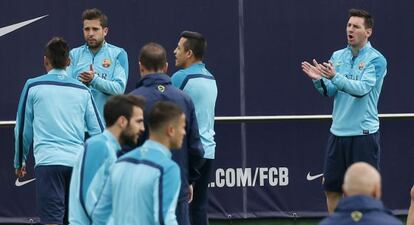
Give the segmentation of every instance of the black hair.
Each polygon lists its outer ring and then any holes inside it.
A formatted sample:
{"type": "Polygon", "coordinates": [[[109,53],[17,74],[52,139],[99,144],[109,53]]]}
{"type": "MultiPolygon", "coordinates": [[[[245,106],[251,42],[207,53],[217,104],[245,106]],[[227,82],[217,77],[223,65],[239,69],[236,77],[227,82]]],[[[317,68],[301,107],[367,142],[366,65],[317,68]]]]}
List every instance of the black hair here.
{"type": "Polygon", "coordinates": [[[45,55],[48,59],[52,67],[58,69],[64,69],[66,68],[69,61],[69,47],[67,43],[63,38],[59,37],[53,37],[47,44],[45,48],[45,55]]]}
{"type": "Polygon", "coordinates": [[[359,17],[364,18],[364,24],[365,28],[373,28],[374,24],[374,20],[370,13],[367,11],[360,9],[350,9],[349,12],[349,17],[359,17]]]}
{"type": "Polygon", "coordinates": [[[113,125],[117,120],[120,116],[123,116],[129,121],[132,116],[134,106],[141,108],[143,110],[145,105],[145,101],[143,97],[139,96],[129,95],[114,95],[116,96],[111,96],[106,103],[104,107],[104,117],[106,124],[107,128],[113,125]]]}
{"type": "Polygon", "coordinates": [[[83,12],[82,17],[82,22],[85,20],[94,20],[98,19],[99,20],[102,27],[104,28],[108,27],[108,19],[106,15],[100,10],[96,8],[92,8],[94,9],[87,9],[83,12]]]}
{"type": "Polygon", "coordinates": [[[142,47],[140,51],[139,57],[139,61],[143,67],[144,66],[147,69],[156,71],[161,69],[166,65],[167,61],[167,56],[165,48],[159,44],[152,42],[150,42],[142,47]]]}
{"type": "Polygon", "coordinates": [[[201,33],[190,31],[183,31],[180,36],[180,38],[185,38],[186,40],[183,45],[186,51],[191,50],[193,53],[196,59],[202,59],[206,50],[207,46],[207,43],[205,39],[201,33]]]}
{"type": "Polygon", "coordinates": [[[183,115],[183,111],[181,110],[179,106],[174,103],[166,101],[160,101],[156,103],[155,103],[153,107],[151,109],[149,113],[148,124],[150,131],[154,131],[158,130],[164,126],[165,124],[179,119],[180,116],[183,115]]]}

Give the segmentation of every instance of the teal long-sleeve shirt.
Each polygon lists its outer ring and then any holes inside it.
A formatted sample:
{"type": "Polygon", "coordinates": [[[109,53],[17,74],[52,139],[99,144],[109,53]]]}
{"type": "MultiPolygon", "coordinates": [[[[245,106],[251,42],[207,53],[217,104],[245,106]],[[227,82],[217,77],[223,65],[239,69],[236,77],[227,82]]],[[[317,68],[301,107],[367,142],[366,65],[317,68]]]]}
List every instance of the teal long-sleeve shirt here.
{"type": "Polygon", "coordinates": [[[384,56],[380,52],[373,48],[369,42],[359,51],[359,53],[355,58],[352,54],[351,48],[349,47],[334,52],[331,58],[336,71],[335,76],[331,79],[324,78],[313,81],[315,87],[323,96],[334,97],[334,103],[333,107],[331,133],[337,136],[351,136],[364,135],[374,133],[379,130],[379,122],[377,106],[384,78],[387,72],[387,62],[384,56]]]}
{"type": "Polygon", "coordinates": [[[88,85],[96,102],[101,117],[103,117],[103,108],[108,98],[112,95],[124,94],[128,78],[128,57],[126,51],[123,49],[105,42],[104,42],[100,50],[94,54],[92,52],[86,44],[71,50],[70,53],[71,63],[67,70],[69,75],[77,80],[80,73],[90,70],[90,65],[92,65],[95,73],[92,81],[88,85]]]}
{"type": "Polygon", "coordinates": [[[79,157],[77,162],[72,171],[69,199],[69,221],[71,225],[91,225],[95,219],[95,208],[99,200],[101,200],[101,195],[104,187],[109,177],[110,172],[117,159],[117,152],[121,150],[121,146],[111,132],[106,129],[103,133],[89,138],[85,144],[85,150],[79,157]]]}
{"type": "Polygon", "coordinates": [[[171,152],[164,145],[148,139],[142,146],[122,156],[113,167],[111,173],[109,181],[105,186],[101,201],[99,201],[95,211],[96,219],[93,224],[106,224],[111,214],[113,218],[113,224],[134,225],[156,225],[160,224],[171,225],[177,225],[175,213],[178,196],[180,188],[180,172],[179,167],[171,158],[171,152]]]}
{"type": "Polygon", "coordinates": [[[41,165],[60,165],[73,167],[76,161],[77,155],[83,151],[85,129],[92,135],[103,132],[104,127],[91,94],[87,87],[76,80],[68,76],[65,70],[60,70],[54,69],[44,75],[28,80],[25,84],[20,97],[16,118],[15,135],[15,151],[14,168],[20,168],[26,161],[30,147],[33,143],[34,158],[36,166],[41,165]]]}
{"type": "Polygon", "coordinates": [[[214,138],[215,133],[214,128],[215,106],[218,93],[216,81],[213,75],[208,71],[203,63],[195,63],[188,67],[188,68],[177,71],[171,78],[172,84],[183,91],[190,96],[194,104],[197,121],[202,144],[204,149],[204,158],[211,159],[215,159],[215,150],[216,144],[214,138]]]}

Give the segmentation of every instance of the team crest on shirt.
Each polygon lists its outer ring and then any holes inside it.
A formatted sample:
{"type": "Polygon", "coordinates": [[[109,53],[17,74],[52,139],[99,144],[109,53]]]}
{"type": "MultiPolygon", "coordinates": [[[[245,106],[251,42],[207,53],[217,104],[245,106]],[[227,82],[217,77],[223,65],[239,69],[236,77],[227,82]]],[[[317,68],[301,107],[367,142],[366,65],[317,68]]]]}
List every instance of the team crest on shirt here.
{"type": "Polygon", "coordinates": [[[358,67],[360,69],[358,70],[363,70],[365,66],[365,62],[361,62],[358,67]]]}
{"type": "Polygon", "coordinates": [[[110,67],[111,63],[112,62],[108,59],[104,59],[102,65],[105,69],[106,68],[110,67]]]}
{"type": "Polygon", "coordinates": [[[165,90],[165,86],[161,85],[158,85],[157,88],[160,92],[164,92],[165,90]]]}
{"type": "Polygon", "coordinates": [[[353,221],[357,222],[361,220],[363,216],[363,214],[359,211],[355,211],[351,212],[351,215],[350,215],[353,221]]]}

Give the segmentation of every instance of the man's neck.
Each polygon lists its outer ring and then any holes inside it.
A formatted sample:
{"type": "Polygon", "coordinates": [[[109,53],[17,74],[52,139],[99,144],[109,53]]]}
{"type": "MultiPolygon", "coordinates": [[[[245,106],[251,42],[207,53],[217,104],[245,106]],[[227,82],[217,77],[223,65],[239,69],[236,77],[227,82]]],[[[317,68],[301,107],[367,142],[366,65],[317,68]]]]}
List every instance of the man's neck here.
{"type": "Polygon", "coordinates": [[[170,143],[168,139],[168,138],[161,136],[157,135],[153,133],[154,134],[150,134],[149,140],[151,140],[159,143],[163,145],[168,149],[172,148],[171,147],[170,143]]]}
{"type": "Polygon", "coordinates": [[[367,41],[365,41],[365,42],[358,46],[351,46],[352,53],[354,57],[358,56],[359,53],[362,48],[366,46],[365,45],[369,42],[367,41]]]}
{"type": "Polygon", "coordinates": [[[141,72],[141,76],[143,77],[150,74],[163,74],[165,73],[161,70],[146,70],[141,72]]]}
{"type": "Polygon", "coordinates": [[[190,60],[192,61],[188,61],[188,63],[187,63],[182,67],[185,69],[195,64],[198,64],[203,62],[200,60],[190,60]]]}
{"type": "Polygon", "coordinates": [[[89,46],[88,46],[90,51],[95,55],[103,46],[105,42],[102,42],[101,45],[98,46],[94,48],[92,48],[89,46]]]}

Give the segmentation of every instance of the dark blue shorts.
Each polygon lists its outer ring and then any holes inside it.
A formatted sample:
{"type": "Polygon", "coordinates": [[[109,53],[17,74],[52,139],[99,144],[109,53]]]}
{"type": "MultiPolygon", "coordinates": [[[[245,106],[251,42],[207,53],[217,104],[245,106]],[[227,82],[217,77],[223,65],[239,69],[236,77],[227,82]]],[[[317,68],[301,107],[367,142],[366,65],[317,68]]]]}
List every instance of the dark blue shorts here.
{"type": "Polygon", "coordinates": [[[370,164],[379,170],[380,154],[380,132],[366,135],[345,137],[339,137],[331,134],[329,138],[325,157],[324,180],[324,187],[325,191],[342,193],[342,186],[345,172],[350,165],[356,162],[362,161],[370,164]]]}
{"type": "Polygon", "coordinates": [[[176,209],[176,218],[179,225],[190,225],[189,206],[187,197],[183,199],[178,199],[176,209]]]}
{"type": "Polygon", "coordinates": [[[40,219],[42,224],[68,224],[68,215],[69,189],[72,170],[72,167],[54,165],[48,166],[35,166],[36,186],[36,190],[38,211],[40,219]]]}

